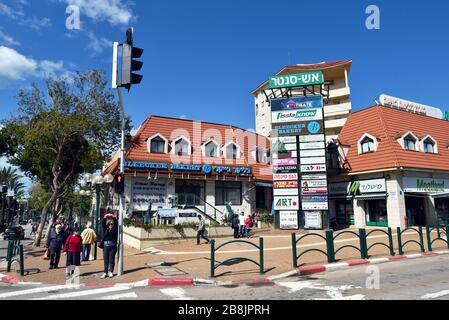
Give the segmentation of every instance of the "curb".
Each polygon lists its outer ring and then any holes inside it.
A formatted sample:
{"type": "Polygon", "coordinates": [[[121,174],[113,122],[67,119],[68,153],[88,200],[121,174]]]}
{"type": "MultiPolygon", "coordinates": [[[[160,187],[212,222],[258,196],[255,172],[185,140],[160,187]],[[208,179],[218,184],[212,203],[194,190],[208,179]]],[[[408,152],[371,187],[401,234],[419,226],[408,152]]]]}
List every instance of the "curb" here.
{"type": "MultiPolygon", "coordinates": [[[[127,283],[105,283],[101,284],[89,283],[78,285],[81,287],[111,287],[118,286],[141,287],[156,287],[160,288],[167,287],[194,286],[240,286],[244,285],[251,286],[261,286],[274,284],[274,281],[294,276],[307,276],[312,274],[329,272],[346,269],[363,265],[372,264],[377,264],[408,259],[413,259],[427,257],[432,257],[449,254],[449,250],[440,250],[438,251],[410,254],[399,256],[392,256],[367,259],[360,259],[343,262],[321,265],[312,265],[302,267],[280,274],[258,279],[223,282],[213,280],[209,280],[197,278],[151,278],[135,282],[127,283]]],[[[24,282],[17,278],[8,275],[0,274],[0,283],[4,283],[21,286],[40,285],[62,285],[40,282],[24,282]]]]}

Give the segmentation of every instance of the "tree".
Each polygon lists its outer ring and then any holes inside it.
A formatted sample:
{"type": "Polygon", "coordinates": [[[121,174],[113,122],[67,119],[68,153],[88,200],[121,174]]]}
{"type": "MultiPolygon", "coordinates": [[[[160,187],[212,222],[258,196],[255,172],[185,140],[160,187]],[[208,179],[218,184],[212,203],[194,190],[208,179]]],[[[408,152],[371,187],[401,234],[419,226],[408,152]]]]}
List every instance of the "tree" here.
{"type": "Polygon", "coordinates": [[[5,185],[9,188],[7,189],[14,192],[14,196],[18,199],[24,196],[25,192],[25,184],[21,182],[23,176],[19,174],[17,169],[13,169],[12,167],[5,167],[1,169],[0,170],[0,183],[1,185],[5,185]]]}
{"type": "MultiPolygon", "coordinates": [[[[18,105],[17,115],[4,122],[0,135],[0,141],[4,144],[2,148],[11,163],[17,166],[28,176],[41,184],[44,189],[50,193],[49,198],[42,209],[42,218],[39,226],[34,245],[39,246],[48,212],[71,191],[83,172],[91,172],[102,167],[105,158],[109,157],[120,145],[120,112],[119,107],[111,90],[107,88],[107,83],[102,72],[97,70],[91,70],[83,73],[78,72],[72,82],[65,78],[53,79],[47,79],[45,83],[45,93],[34,83],[29,91],[20,90],[17,97],[18,105]]],[[[130,130],[130,120],[126,119],[126,130],[130,130]]]]}

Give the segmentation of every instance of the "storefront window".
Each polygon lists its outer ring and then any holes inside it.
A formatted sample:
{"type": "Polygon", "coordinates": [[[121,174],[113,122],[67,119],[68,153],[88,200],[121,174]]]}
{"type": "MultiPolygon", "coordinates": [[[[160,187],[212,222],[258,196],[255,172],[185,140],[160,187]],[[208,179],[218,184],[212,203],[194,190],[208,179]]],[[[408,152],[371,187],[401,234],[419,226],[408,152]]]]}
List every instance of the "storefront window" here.
{"type": "Polygon", "coordinates": [[[444,224],[449,221],[449,198],[439,198],[435,199],[435,208],[438,219],[440,224],[444,224]]]}
{"type": "Polygon", "coordinates": [[[234,205],[242,205],[242,186],[241,182],[216,181],[215,184],[215,205],[225,205],[230,202],[234,205]]]}
{"type": "Polygon", "coordinates": [[[205,198],[205,185],[204,181],[182,180],[176,180],[175,187],[175,192],[178,198],[178,205],[201,205],[201,199],[204,200],[205,198]]]}
{"type": "Polygon", "coordinates": [[[336,217],[338,225],[353,225],[354,223],[354,215],[353,204],[351,200],[339,200],[341,201],[336,201],[336,217]]]}
{"type": "Polygon", "coordinates": [[[366,200],[365,203],[366,221],[368,226],[388,226],[388,220],[386,200],[366,200]]]}

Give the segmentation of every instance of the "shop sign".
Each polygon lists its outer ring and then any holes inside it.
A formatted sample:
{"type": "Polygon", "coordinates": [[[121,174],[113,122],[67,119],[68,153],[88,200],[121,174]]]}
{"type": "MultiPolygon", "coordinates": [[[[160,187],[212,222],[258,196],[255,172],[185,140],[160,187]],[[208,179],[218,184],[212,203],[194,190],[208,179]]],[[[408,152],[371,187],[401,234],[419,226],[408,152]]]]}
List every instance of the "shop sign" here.
{"type": "Polygon", "coordinates": [[[327,200],[326,202],[307,202],[303,201],[302,204],[302,210],[327,210],[329,209],[327,200]]]}
{"type": "Polygon", "coordinates": [[[125,161],[125,168],[142,169],[152,169],[163,170],[167,170],[169,169],[168,164],[164,163],[150,162],[139,162],[129,161],[125,161]]]}
{"type": "Polygon", "coordinates": [[[193,211],[178,211],[178,216],[181,218],[195,218],[197,217],[197,213],[193,211]]]}
{"type": "MultiPolygon", "coordinates": [[[[301,165],[314,164],[325,164],[326,162],[326,157],[313,157],[309,158],[300,158],[300,163],[301,165]]],[[[302,154],[301,155],[302,157],[302,154]]]]}
{"type": "Polygon", "coordinates": [[[299,197],[297,196],[275,196],[274,198],[275,210],[299,210],[299,197]]]}
{"type": "Polygon", "coordinates": [[[312,135],[300,136],[299,139],[300,143],[315,142],[323,142],[323,149],[324,147],[325,135],[323,134],[314,134],[316,135],[312,135]]]}
{"type": "Polygon", "coordinates": [[[269,79],[269,88],[272,89],[279,88],[296,87],[310,85],[319,85],[324,83],[324,77],[322,71],[314,71],[312,72],[308,72],[295,74],[291,74],[271,76],[269,79]]]}
{"type": "Polygon", "coordinates": [[[166,202],[166,197],[167,181],[164,179],[160,179],[156,181],[152,181],[144,178],[133,178],[131,189],[131,201],[133,205],[135,211],[144,211],[148,210],[150,202],[153,208],[157,208],[159,206],[165,206],[166,202]]]}
{"type": "Polygon", "coordinates": [[[275,189],[277,188],[273,189],[273,195],[276,196],[288,196],[290,195],[297,196],[299,191],[298,192],[298,188],[282,189],[275,189]]]}
{"type": "Polygon", "coordinates": [[[403,177],[404,188],[404,192],[409,192],[426,193],[430,194],[435,193],[449,192],[449,179],[441,179],[423,178],[403,177]]]}
{"type": "Polygon", "coordinates": [[[319,109],[306,109],[304,110],[282,111],[272,112],[272,123],[282,123],[297,122],[306,121],[319,120],[323,120],[323,112],[319,109]]]}
{"type": "Polygon", "coordinates": [[[300,171],[303,172],[326,172],[326,165],[324,164],[322,165],[301,165],[300,167],[300,171]]]}
{"type": "Polygon", "coordinates": [[[273,173],[293,173],[298,172],[298,170],[297,166],[274,166],[273,169],[273,173]]]}
{"type": "Polygon", "coordinates": [[[277,143],[279,144],[274,144],[272,148],[273,151],[279,153],[285,153],[289,151],[297,151],[297,148],[296,143],[290,143],[286,144],[282,143],[277,143]]]}
{"type": "Polygon", "coordinates": [[[323,188],[323,187],[319,188],[304,188],[301,190],[301,194],[304,195],[308,195],[323,194],[327,194],[328,192],[328,191],[327,187],[323,188]]]}
{"type": "Polygon", "coordinates": [[[280,159],[293,158],[297,158],[297,151],[288,151],[285,153],[279,153],[273,152],[272,154],[272,158],[275,159],[280,159]]]}
{"type": "Polygon", "coordinates": [[[324,130],[323,121],[319,120],[320,121],[309,121],[299,123],[277,124],[273,124],[273,129],[276,133],[277,130],[277,136],[285,136],[302,135],[319,134],[323,134],[324,130]]]}
{"type": "Polygon", "coordinates": [[[327,202],[328,200],[328,195],[313,195],[311,196],[303,196],[302,199],[303,202],[327,202]]]}
{"type": "Polygon", "coordinates": [[[325,149],[325,143],[324,141],[322,142],[315,142],[301,143],[300,146],[300,150],[304,150],[321,149],[325,149]]]}
{"type": "Polygon", "coordinates": [[[304,216],[305,228],[318,229],[322,229],[322,212],[320,211],[306,211],[308,212],[304,212],[304,216]]]}
{"type": "Polygon", "coordinates": [[[273,183],[273,187],[274,189],[279,188],[298,188],[298,181],[274,181],[273,183]]]}
{"type": "Polygon", "coordinates": [[[283,174],[273,174],[273,180],[298,180],[298,174],[296,173],[287,173],[283,174]]]}
{"type": "Polygon", "coordinates": [[[298,212],[296,211],[281,211],[279,212],[280,224],[280,229],[285,230],[297,230],[298,228],[298,212]]]}
{"type": "Polygon", "coordinates": [[[310,188],[321,187],[327,187],[327,180],[304,180],[304,176],[303,179],[301,182],[302,189],[303,188],[307,188],[312,187],[310,188]]]}
{"type": "Polygon", "coordinates": [[[325,157],[325,149],[316,149],[314,150],[304,150],[300,151],[300,156],[303,157],[325,157]]]}
{"type": "Polygon", "coordinates": [[[325,174],[303,174],[302,177],[302,179],[307,180],[325,180],[327,179],[327,175],[325,174]]]}
{"type": "Polygon", "coordinates": [[[278,99],[271,99],[271,110],[274,111],[292,110],[299,109],[304,109],[323,108],[323,101],[322,96],[318,95],[317,96],[301,97],[284,98],[278,99]]]}
{"type": "Polygon", "coordinates": [[[449,111],[444,111],[443,118],[444,120],[449,121],[449,111]]]}
{"type": "Polygon", "coordinates": [[[288,158],[286,159],[273,159],[273,165],[276,166],[294,165],[297,165],[298,163],[298,162],[297,158],[288,158]]]}
{"type": "Polygon", "coordinates": [[[364,180],[358,181],[358,180],[350,182],[334,183],[329,184],[329,193],[335,195],[347,195],[352,196],[362,194],[381,193],[386,192],[386,186],[385,179],[373,179],[371,180],[364,180]]]}
{"type": "Polygon", "coordinates": [[[271,138],[273,146],[274,145],[280,143],[285,143],[283,144],[292,143],[296,143],[296,136],[288,136],[286,137],[275,137],[271,138]]]}
{"type": "Polygon", "coordinates": [[[443,112],[438,108],[433,107],[414,102],[409,101],[402,99],[383,94],[378,97],[381,105],[409,112],[428,116],[440,119],[443,119],[443,112]]]}

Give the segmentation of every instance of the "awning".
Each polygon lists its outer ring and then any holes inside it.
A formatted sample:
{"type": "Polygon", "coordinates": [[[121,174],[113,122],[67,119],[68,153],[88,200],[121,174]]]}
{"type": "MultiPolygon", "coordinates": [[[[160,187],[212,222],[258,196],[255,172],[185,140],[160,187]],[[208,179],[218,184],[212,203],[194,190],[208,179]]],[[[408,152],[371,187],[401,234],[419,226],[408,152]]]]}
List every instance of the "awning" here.
{"type": "Polygon", "coordinates": [[[160,218],[175,218],[177,217],[177,213],[176,209],[159,209],[157,212],[160,218]]]}
{"type": "Polygon", "coordinates": [[[386,193],[375,193],[377,194],[373,194],[359,195],[355,196],[355,199],[358,200],[379,200],[386,199],[386,198],[388,194],[386,193]]]}
{"type": "Polygon", "coordinates": [[[329,200],[351,200],[353,199],[352,196],[342,195],[330,195],[328,196],[329,200]]]}
{"type": "Polygon", "coordinates": [[[443,193],[433,194],[431,196],[434,198],[444,198],[448,197],[449,199],[449,193],[447,192],[443,193]]]}
{"type": "Polygon", "coordinates": [[[272,185],[274,184],[270,183],[256,182],[255,185],[259,187],[264,187],[271,188],[274,186],[272,185]]]}

